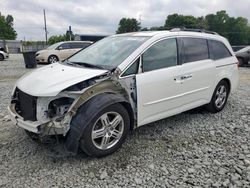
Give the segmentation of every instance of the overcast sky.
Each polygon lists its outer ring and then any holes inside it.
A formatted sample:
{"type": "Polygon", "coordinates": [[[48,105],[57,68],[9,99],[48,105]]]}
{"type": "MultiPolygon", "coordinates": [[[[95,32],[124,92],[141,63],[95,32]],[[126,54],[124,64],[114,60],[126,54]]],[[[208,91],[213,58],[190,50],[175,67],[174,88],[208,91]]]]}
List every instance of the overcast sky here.
{"type": "Polygon", "coordinates": [[[177,13],[187,15],[201,16],[211,13],[215,13],[220,10],[226,10],[230,15],[235,17],[242,16],[248,18],[250,21],[250,13],[249,9],[250,5],[250,0],[125,0],[63,0],[0,0],[0,12],[4,15],[11,14],[14,18],[14,26],[18,34],[18,39],[23,40],[45,40],[44,33],[43,9],[46,9],[48,32],[49,30],[49,36],[59,34],[65,33],[70,24],[74,33],[89,34],[114,34],[117,28],[119,21],[122,17],[139,18],[141,14],[142,27],[160,26],[163,25],[167,15],[177,13]]]}

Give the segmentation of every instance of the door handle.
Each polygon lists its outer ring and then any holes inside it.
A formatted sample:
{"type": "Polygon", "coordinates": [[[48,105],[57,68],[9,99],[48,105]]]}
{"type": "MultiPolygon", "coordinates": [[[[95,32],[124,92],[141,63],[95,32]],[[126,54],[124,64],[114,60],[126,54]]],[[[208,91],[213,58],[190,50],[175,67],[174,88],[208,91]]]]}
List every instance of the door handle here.
{"type": "Polygon", "coordinates": [[[185,80],[193,77],[191,76],[193,75],[184,75],[180,77],[181,80],[185,80]]]}
{"type": "Polygon", "coordinates": [[[191,73],[190,75],[184,75],[176,77],[174,77],[174,81],[179,82],[181,82],[185,80],[193,78],[192,77],[191,73]]]}

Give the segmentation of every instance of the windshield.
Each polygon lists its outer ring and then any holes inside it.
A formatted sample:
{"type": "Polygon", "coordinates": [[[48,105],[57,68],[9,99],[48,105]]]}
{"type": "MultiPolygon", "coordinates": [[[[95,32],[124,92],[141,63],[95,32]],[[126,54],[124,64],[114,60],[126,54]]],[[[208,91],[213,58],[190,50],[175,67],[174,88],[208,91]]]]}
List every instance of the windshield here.
{"type": "Polygon", "coordinates": [[[52,50],[56,48],[59,44],[60,43],[56,43],[46,48],[49,50],[52,50]]]}
{"type": "Polygon", "coordinates": [[[100,66],[107,69],[111,69],[116,67],[120,64],[134,51],[143,43],[149,38],[147,37],[141,37],[121,36],[111,36],[113,37],[108,37],[103,39],[96,43],[81,51],[70,58],[67,60],[73,63],[79,63],[77,64],[85,63],[93,65],[100,66]]]}

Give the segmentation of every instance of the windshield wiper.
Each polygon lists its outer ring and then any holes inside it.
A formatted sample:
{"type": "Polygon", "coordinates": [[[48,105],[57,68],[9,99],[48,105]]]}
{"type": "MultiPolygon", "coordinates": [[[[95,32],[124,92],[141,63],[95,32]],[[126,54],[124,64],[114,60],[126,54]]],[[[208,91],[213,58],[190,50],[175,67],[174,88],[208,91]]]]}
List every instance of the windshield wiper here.
{"type": "Polygon", "coordinates": [[[103,66],[99,65],[95,65],[84,62],[74,62],[66,61],[67,64],[74,66],[77,66],[75,65],[80,66],[88,67],[92,68],[105,69],[103,66]]]}

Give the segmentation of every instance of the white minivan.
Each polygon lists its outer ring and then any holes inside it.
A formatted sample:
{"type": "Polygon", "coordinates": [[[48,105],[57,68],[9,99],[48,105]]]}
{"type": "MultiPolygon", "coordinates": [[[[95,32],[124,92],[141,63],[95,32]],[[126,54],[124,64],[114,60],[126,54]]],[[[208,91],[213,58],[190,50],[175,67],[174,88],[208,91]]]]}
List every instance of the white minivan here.
{"type": "Polygon", "coordinates": [[[17,81],[15,88],[13,89],[11,102],[8,108],[9,115],[16,125],[23,128],[31,136],[37,135],[41,137],[45,135],[62,135],[66,137],[65,142],[67,150],[76,153],[80,147],[87,155],[99,157],[113,153],[122,145],[129,131],[143,125],[201,106],[205,105],[209,111],[213,113],[221,111],[226,104],[229,94],[238,86],[238,62],[227,40],[215,33],[201,30],[188,31],[175,29],[170,31],[140,32],[116,35],[108,37],[79,52],[64,62],[58,62],[35,70],[25,75],[17,81]]]}

